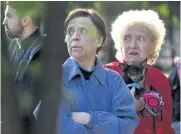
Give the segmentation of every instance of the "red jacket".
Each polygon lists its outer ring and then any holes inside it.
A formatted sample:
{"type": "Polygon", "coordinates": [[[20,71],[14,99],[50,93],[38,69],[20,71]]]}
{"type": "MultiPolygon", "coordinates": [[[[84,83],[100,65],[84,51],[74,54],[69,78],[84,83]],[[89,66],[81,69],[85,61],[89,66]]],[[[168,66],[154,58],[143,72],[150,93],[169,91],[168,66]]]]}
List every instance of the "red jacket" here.
{"type": "MultiPolygon", "coordinates": [[[[135,134],[174,134],[174,131],[172,127],[171,128],[172,114],[172,105],[171,90],[168,79],[167,79],[165,75],[161,73],[158,69],[151,67],[146,67],[146,71],[145,84],[148,88],[151,86],[163,97],[163,101],[165,105],[164,105],[162,113],[163,120],[157,120],[156,116],[154,120],[156,127],[154,131],[153,124],[153,116],[149,113],[147,111],[148,116],[144,117],[139,114],[141,113],[138,113],[139,119],[140,119],[139,124],[134,133],[135,134]],[[157,131],[156,132],[156,133],[153,132],[157,131]]],[[[119,66],[119,62],[114,62],[106,65],[104,66],[117,72],[121,75],[122,75],[122,72],[119,66]]]]}

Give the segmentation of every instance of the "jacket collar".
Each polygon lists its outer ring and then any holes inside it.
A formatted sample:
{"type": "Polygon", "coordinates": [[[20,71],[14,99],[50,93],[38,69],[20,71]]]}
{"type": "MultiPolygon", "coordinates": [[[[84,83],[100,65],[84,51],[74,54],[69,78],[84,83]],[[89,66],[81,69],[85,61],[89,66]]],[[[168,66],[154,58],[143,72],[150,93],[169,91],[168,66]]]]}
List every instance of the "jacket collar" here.
{"type": "Polygon", "coordinates": [[[41,36],[39,29],[38,27],[34,32],[20,43],[22,48],[24,49],[24,50],[29,48],[34,41],[35,40],[41,36]]]}
{"type": "MultiPolygon", "coordinates": [[[[80,68],[78,64],[73,57],[69,57],[65,62],[63,65],[64,73],[64,78],[67,82],[71,80],[76,76],[79,75],[79,76],[83,76],[82,71],[81,73],[80,68]]],[[[106,74],[105,73],[105,69],[102,64],[100,60],[96,57],[96,68],[92,75],[94,75],[101,84],[104,85],[105,83],[105,78],[106,74]]]]}

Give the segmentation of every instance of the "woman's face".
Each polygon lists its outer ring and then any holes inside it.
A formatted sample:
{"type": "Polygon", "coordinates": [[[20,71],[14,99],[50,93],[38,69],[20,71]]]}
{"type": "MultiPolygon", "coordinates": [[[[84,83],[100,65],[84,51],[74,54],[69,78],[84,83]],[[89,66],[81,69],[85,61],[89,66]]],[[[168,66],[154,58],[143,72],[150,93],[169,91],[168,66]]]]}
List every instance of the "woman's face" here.
{"type": "Polygon", "coordinates": [[[123,53],[123,57],[126,61],[128,63],[140,63],[147,58],[148,58],[148,56],[153,49],[154,40],[153,36],[149,30],[146,27],[138,25],[135,25],[128,27],[125,31],[122,41],[123,41],[122,51],[123,53]]]}
{"type": "Polygon", "coordinates": [[[67,44],[68,51],[70,56],[72,56],[74,59],[79,60],[90,59],[95,58],[97,48],[101,46],[101,42],[99,42],[99,35],[97,31],[98,31],[96,27],[93,23],[89,17],[77,17],[75,18],[74,18],[68,23],[66,36],[65,41],[67,44]]]}

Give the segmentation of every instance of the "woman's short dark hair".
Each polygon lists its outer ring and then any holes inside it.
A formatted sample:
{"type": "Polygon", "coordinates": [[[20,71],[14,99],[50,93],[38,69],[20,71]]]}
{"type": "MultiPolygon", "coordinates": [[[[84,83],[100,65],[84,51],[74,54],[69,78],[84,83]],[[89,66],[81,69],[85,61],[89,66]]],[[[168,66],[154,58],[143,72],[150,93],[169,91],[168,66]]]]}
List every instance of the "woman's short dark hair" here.
{"type": "Polygon", "coordinates": [[[107,38],[106,26],[105,23],[99,14],[95,11],[91,9],[85,9],[79,8],[81,9],[76,9],[70,12],[67,17],[64,23],[64,30],[66,31],[68,24],[70,21],[71,20],[74,18],[79,17],[89,17],[96,27],[99,32],[103,38],[103,41],[101,47],[100,46],[97,50],[97,54],[99,51],[103,46],[106,42],[107,38]]]}

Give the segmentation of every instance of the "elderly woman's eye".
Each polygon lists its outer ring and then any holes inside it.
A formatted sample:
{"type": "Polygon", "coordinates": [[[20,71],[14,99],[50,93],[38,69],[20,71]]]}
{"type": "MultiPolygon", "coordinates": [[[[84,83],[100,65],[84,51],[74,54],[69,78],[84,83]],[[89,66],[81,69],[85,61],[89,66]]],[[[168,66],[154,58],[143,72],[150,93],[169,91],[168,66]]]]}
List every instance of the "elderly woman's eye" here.
{"type": "Polygon", "coordinates": [[[128,36],[124,36],[124,41],[127,41],[132,39],[128,36]]]}
{"type": "Polygon", "coordinates": [[[144,41],[144,37],[143,36],[139,36],[139,38],[137,38],[141,41],[144,41]]]}

